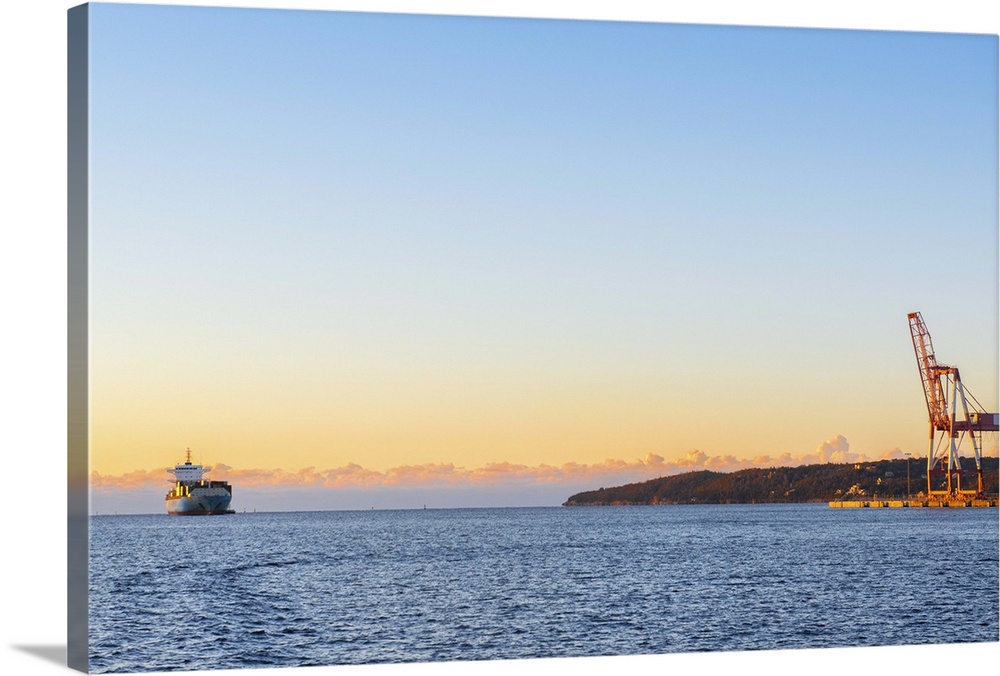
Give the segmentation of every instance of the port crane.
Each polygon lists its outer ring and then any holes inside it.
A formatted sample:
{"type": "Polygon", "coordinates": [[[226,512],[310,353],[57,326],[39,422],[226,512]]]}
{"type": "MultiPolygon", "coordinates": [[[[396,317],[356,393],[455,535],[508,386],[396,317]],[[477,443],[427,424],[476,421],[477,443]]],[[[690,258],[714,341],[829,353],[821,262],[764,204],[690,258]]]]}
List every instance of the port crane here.
{"type": "Polygon", "coordinates": [[[929,415],[929,441],[927,461],[927,494],[953,497],[982,494],[984,490],[981,462],[983,432],[998,432],[998,413],[988,413],[963,384],[958,367],[939,364],[936,360],[930,334],[919,312],[908,313],[910,331],[929,415]],[[959,459],[959,449],[966,438],[971,442],[975,459],[977,484],[975,489],[962,488],[963,471],[959,459]]]}

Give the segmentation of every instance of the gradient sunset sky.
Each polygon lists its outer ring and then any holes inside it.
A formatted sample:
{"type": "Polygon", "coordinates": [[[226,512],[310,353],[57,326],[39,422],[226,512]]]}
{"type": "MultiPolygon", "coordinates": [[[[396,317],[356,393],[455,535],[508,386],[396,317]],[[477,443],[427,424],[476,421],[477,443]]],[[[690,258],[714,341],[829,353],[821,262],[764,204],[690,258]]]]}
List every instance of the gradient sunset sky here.
{"type": "Polygon", "coordinates": [[[906,320],[912,310],[924,313],[941,362],[958,364],[968,387],[990,411],[998,410],[997,37],[989,36],[95,4],[90,7],[91,184],[90,233],[91,464],[95,506],[157,512],[170,477],[165,472],[188,448],[223,477],[262,506],[292,508],[393,506],[495,504],[558,504],[574,491],[683,470],[926,454],[926,412],[906,320]]]}

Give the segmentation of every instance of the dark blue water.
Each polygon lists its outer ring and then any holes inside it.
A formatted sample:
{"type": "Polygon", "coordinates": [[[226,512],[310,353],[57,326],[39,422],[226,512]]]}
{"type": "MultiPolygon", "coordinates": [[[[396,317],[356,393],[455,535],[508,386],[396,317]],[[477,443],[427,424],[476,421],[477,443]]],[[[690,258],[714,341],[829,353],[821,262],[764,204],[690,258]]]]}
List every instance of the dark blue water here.
{"type": "Polygon", "coordinates": [[[727,505],[595,508],[552,508],[238,514],[217,517],[103,516],[91,517],[91,669],[96,672],[152,671],[424,661],[998,641],[998,521],[996,509],[830,509],[823,505],[727,505]]]}

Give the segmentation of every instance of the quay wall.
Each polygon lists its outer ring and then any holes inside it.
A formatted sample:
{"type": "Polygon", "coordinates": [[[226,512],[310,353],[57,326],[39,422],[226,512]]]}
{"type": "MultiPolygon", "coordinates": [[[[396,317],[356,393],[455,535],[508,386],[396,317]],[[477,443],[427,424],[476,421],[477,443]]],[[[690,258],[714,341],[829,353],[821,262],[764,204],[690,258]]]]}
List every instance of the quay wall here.
{"type": "Polygon", "coordinates": [[[998,507],[998,498],[940,499],[912,499],[908,500],[871,498],[860,500],[836,500],[828,503],[831,508],[966,508],[998,507]]]}

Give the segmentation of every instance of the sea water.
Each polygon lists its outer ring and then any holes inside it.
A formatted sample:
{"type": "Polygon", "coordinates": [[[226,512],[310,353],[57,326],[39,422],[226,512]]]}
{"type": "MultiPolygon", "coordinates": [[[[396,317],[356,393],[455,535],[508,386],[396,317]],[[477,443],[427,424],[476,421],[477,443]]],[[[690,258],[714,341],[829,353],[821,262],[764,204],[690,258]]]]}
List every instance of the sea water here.
{"type": "Polygon", "coordinates": [[[90,519],[90,667],[95,673],[429,661],[998,641],[998,517],[996,509],[831,509],[823,505],[680,506],[244,513],[213,517],[95,516],[90,519]]]}

